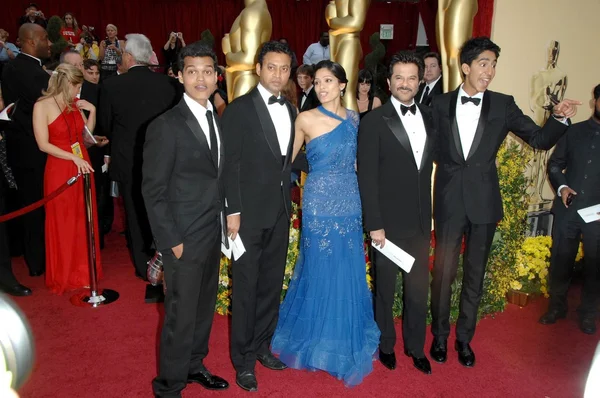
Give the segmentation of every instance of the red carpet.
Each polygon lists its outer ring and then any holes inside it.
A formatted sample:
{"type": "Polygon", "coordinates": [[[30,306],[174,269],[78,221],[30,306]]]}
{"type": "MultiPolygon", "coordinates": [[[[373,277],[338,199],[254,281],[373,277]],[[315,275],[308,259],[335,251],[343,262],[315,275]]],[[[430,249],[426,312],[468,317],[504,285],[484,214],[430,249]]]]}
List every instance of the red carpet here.
{"type": "MultiPolygon", "coordinates": [[[[341,382],[322,372],[311,373],[293,370],[278,372],[268,370],[257,364],[258,394],[245,393],[235,385],[235,374],[229,358],[228,337],[229,322],[226,317],[216,315],[211,337],[211,351],[205,362],[208,368],[232,383],[228,391],[220,393],[209,392],[197,385],[190,385],[184,392],[183,397],[219,396],[296,397],[384,397],[581,397],[598,336],[586,336],[577,329],[575,312],[570,312],[568,319],[551,326],[540,326],[536,321],[545,308],[546,300],[539,299],[523,309],[510,305],[505,312],[481,322],[472,345],[478,359],[474,369],[463,368],[457,361],[455,352],[450,350],[447,364],[432,363],[433,374],[429,376],[422,374],[412,367],[412,362],[402,354],[401,339],[397,345],[398,368],[391,372],[377,362],[373,373],[358,387],[346,389],[341,382]]],[[[22,397],[42,397],[128,398],[152,396],[151,381],[156,373],[156,345],[163,305],[143,304],[144,284],[134,277],[134,268],[129,262],[123,238],[113,232],[107,239],[108,250],[103,251],[105,277],[100,286],[116,290],[122,295],[118,301],[103,308],[78,308],[69,303],[70,294],[59,296],[50,294],[43,286],[43,278],[29,278],[22,260],[15,261],[15,271],[20,281],[34,290],[33,296],[16,300],[31,321],[37,347],[37,360],[33,375],[20,392],[22,397]]],[[[579,297],[573,291],[572,304],[577,304],[579,297]]],[[[432,340],[428,334],[427,351],[432,340]]],[[[401,329],[399,324],[397,328],[400,337],[401,329]]]]}

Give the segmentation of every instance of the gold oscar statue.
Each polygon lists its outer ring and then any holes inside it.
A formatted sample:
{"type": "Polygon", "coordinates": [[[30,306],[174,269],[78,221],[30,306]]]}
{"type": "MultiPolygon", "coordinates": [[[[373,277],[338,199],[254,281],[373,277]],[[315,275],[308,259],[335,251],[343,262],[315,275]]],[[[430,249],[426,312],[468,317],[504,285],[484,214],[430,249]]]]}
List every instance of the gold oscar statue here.
{"type": "Polygon", "coordinates": [[[340,64],[345,69],[348,80],[346,88],[346,93],[342,99],[343,104],[346,108],[358,111],[356,96],[357,83],[359,67],[359,63],[362,58],[362,50],[360,42],[360,34],[363,28],[367,13],[370,4],[370,0],[331,0],[326,8],[325,14],[326,20],[330,28],[329,34],[330,38],[330,50],[331,60],[340,64]]]}
{"type": "Polygon", "coordinates": [[[473,25],[473,21],[478,9],[478,0],[438,0],[438,8],[436,26],[437,41],[440,53],[442,59],[443,85],[444,92],[452,91],[458,87],[462,82],[461,66],[459,56],[460,49],[465,42],[472,37],[473,25]]]}
{"type": "Polygon", "coordinates": [[[265,0],[245,0],[245,7],[232,25],[230,33],[225,35],[222,41],[222,48],[225,55],[227,64],[226,71],[227,93],[229,101],[247,93],[257,85],[258,77],[255,72],[256,67],[255,60],[258,50],[263,43],[269,41],[272,33],[272,20],[265,0]]]}
{"type": "MultiPolygon", "coordinates": [[[[534,74],[531,81],[530,96],[530,107],[534,114],[533,119],[538,125],[542,126],[551,115],[554,106],[563,100],[567,87],[567,74],[557,66],[560,47],[559,41],[551,41],[548,47],[548,55],[546,68],[534,74]]],[[[540,205],[549,207],[552,199],[543,197],[544,187],[547,183],[546,172],[546,168],[549,152],[535,149],[530,178],[533,183],[534,189],[530,202],[533,205],[540,205]]]]}

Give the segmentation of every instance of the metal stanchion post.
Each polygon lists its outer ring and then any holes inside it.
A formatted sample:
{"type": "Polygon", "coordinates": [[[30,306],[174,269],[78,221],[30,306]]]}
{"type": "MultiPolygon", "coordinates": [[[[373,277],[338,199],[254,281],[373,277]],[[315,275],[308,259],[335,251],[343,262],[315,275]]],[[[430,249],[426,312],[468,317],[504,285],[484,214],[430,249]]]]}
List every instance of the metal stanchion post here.
{"type": "Polygon", "coordinates": [[[98,290],[96,266],[95,226],[93,212],[94,202],[92,192],[91,179],[90,174],[84,174],[84,183],[83,185],[86,209],[86,215],[88,238],[89,271],[90,275],[90,290],[89,294],[84,293],[77,294],[71,297],[71,304],[79,306],[88,306],[97,307],[115,302],[119,297],[119,293],[113,290],[107,289],[98,290]]]}

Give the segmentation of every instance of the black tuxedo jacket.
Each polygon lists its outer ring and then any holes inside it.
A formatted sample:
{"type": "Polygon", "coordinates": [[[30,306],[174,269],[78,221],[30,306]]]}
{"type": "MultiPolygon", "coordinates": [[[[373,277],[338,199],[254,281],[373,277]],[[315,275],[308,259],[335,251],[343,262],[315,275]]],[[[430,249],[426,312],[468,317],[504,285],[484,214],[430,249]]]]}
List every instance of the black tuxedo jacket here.
{"type": "Polygon", "coordinates": [[[433,98],[434,124],[438,134],[438,165],[436,171],[434,197],[434,215],[436,222],[447,220],[454,211],[464,211],[471,222],[477,224],[496,223],[503,218],[503,210],[496,164],[496,156],[500,146],[510,131],[534,148],[548,150],[554,146],[568,127],[551,117],[542,129],[520,110],[511,96],[487,90],[480,105],[482,109],[473,142],[466,160],[462,148],[456,117],[457,90],[433,98]]]}
{"type": "Polygon", "coordinates": [[[421,83],[419,90],[415,98],[415,100],[427,106],[431,106],[432,99],[437,96],[443,93],[443,75],[433,87],[430,91],[427,97],[421,102],[421,97],[426,87],[426,83],[421,83]]]}
{"type": "Polygon", "coordinates": [[[13,121],[6,127],[7,139],[7,150],[10,166],[22,168],[34,168],[43,170],[46,159],[46,154],[40,151],[35,140],[32,123],[32,116],[34,104],[42,95],[42,91],[47,89],[50,76],[42,67],[38,61],[22,53],[4,66],[1,82],[2,94],[5,105],[17,102],[17,106],[11,117],[13,121]]]}
{"type": "Polygon", "coordinates": [[[410,238],[418,234],[429,235],[431,230],[431,179],[436,139],[433,124],[432,109],[419,103],[418,107],[423,118],[427,137],[419,171],[417,167],[407,132],[391,101],[370,112],[361,120],[358,138],[358,175],[364,218],[365,229],[369,231],[385,229],[386,236],[389,240],[410,238]]]}
{"type": "Polygon", "coordinates": [[[568,209],[563,204],[560,196],[556,196],[553,206],[553,211],[557,218],[562,216],[568,211],[574,211],[600,203],[600,124],[591,119],[575,124],[569,127],[567,133],[561,138],[548,162],[548,176],[556,194],[560,185],[567,185],[577,193],[568,209]]]}
{"type": "Polygon", "coordinates": [[[302,91],[298,97],[298,101],[299,111],[301,112],[313,109],[319,106],[320,102],[315,91],[315,87],[313,87],[308,94],[304,104],[303,106],[299,106],[302,104],[302,98],[303,96],[302,91]]]}
{"type": "Polygon", "coordinates": [[[127,73],[105,80],[102,85],[100,94],[99,121],[101,130],[111,141],[111,160],[110,173],[111,179],[122,182],[131,182],[134,171],[137,177],[141,170],[142,154],[146,129],[150,122],[175,104],[176,92],[172,79],[163,74],[152,72],[148,67],[142,66],[131,67],[127,73]]]}
{"type": "MultiPolygon", "coordinates": [[[[144,159],[143,166],[142,192],[147,212],[157,249],[164,252],[182,243],[186,237],[205,229],[209,230],[221,221],[221,213],[224,209],[224,191],[221,180],[225,161],[225,153],[218,115],[214,112],[220,139],[220,159],[218,168],[214,164],[206,137],[197,120],[183,99],[175,107],[156,118],[148,127],[143,152],[144,159]]],[[[214,243],[213,239],[206,244],[214,243]]]]}
{"type": "Polygon", "coordinates": [[[288,216],[290,216],[290,179],[292,150],[295,133],[294,126],[296,109],[287,100],[286,105],[291,121],[290,141],[283,161],[274,124],[271,119],[267,107],[256,87],[251,92],[236,99],[226,107],[222,120],[226,152],[226,173],[225,180],[228,215],[241,212],[242,223],[252,228],[266,228],[274,225],[282,204],[288,216]]]}
{"type": "MultiPolygon", "coordinates": [[[[89,102],[96,107],[98,107],[99,95],[99,85],[84,80],[80,94],[80,98],[89,102]]],[[[102,147],[92,146],[88,149],[88,153],[91,159],[92,165],[93,168],[102,167],[103,163],[103,158],[107,151],[107,147],[102,147]]],[[[102,135],[97,122],[95,131],[93,133],[96,135],[102,135]]],[[[89,116],[89,112],[85,111],[84,112],[87,118],[89,116]]],[[[101,173],[101,170],[97,170],[98,173],[101,173]]]]}

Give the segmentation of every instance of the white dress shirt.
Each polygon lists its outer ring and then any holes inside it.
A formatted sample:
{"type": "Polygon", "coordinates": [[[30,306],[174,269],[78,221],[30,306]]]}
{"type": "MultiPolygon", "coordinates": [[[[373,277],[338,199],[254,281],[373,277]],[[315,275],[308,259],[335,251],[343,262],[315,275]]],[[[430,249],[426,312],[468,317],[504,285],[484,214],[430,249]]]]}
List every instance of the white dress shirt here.
{"type": "MultiPolygon", "coordinates": [[[[460,139],[465,160],[467,159],[470,150],[474,139],[480,116],[482,107],[482,103],[476,105],[471,102],[469,102],[462,104],[461,96],[471,97],[463,89],[462,84],[458,94],[456,110],[456,119],[458,127],[460,139]]],[[[479,98],[482,102],[484,93],[480,92],[473,96],[473,98],[479,98]]]]}
{"type": "Polygon", "coordinates": [[[309,46],[303,56],[303,63],[309,65],[313,65],[323,60],[330,60],[330,46],[323,47],[320,43],[321,42],[317,42],[310,45],[309,46]]]}
{"type": "MultiPolygon", "coordinates": [[[[287,106],[277,103],[269,104],[268,102],[270,97],[273,96],[270,92],[259,83],[257,87],[260,94],[266,105],[276,131],[279,144],[282,156],[286,156],[291,136],[291,121],[287,106]]],[[[281,94],[277,97],[280,98],[281,94]]]]}
{"type": "MultiPolygon", "coordinates": [[[[427,137],[422,115],[417,105],[416,107],[416,112],[414,115],[409,111],[403,116],[400,108],[401,104],[396,98],[392,97],[391,100],[394,107],[399,116],[408,135],[414,158],[418,169],[420,168],[427,137]]],[[[413,102],[410,106],[415,103],[413,99],[413,102]]]]}
{"type": "Polygon", "coordinates": [[[210,151],[211,147],[208,118],[206,116],[207,111],[211,111],[213,115],[213,124],[215,129],[216,137],[218,148],[218,164],[220,164],[220,160],[221,156],[220,149],[221,145],[218,126],[216,122],[216,117],[215,112],[212,105],[210,101],[207,101],[207,107],[203,106],[184,93],[183,97],[187,105],[197,120],[206,138],[207,143],[210,151]]]}
{"type": "Polygon", "coordinates": [[[304,90],[304,95],[302,96],[300,108],[302,108],[303,107],[308,95],[310,92],[314,87],[312,84],[311,87],[305,91],[304,90]]]}
{"type": "Polygon", "coordinates": [[[430,95],[433,88],[441,78],[441,74],[438,78],[430,83],[428,83],[424,86],[422,94],[419,100],[419,102],[422,102],[426,91],[428,86],[429,88],[429,95],[430,95]]]}
{"type": "Polygon", "coordinates": [[[29,54],[24,52],[22,52],[20,53],[36,60],[40,65],[41,67],[42,65],[42,63],[40,59],[29,54]]]}

